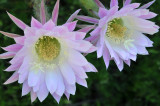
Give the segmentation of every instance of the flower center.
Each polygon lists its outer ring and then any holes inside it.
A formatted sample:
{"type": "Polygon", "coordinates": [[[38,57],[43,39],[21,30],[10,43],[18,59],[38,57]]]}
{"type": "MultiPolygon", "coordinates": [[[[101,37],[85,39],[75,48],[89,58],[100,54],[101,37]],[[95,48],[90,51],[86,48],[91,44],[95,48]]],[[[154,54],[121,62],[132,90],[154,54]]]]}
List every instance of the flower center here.
{"type": "Polygon", "coordinates": [[[106,34],[106,36],[110,38],[116,42],[118,43],[124,40],[126,36],[125,36],[127,32],[127,27],[124,26],[123,21],[121,18],[116,18],[112,20],[108,23],[108,28],[106,34]]]}
{"type": "Polygon", "coordinates": [[[36,41],[35,49],[37,54],[39,58],[45,61],[51,61],[57,57],[58,57],[58,56],[60,53],[60,49],[61,47],[59,42],[56,38],[48,36],[44,36],[40,38],[39,38],[37,42],[36,41]]]}

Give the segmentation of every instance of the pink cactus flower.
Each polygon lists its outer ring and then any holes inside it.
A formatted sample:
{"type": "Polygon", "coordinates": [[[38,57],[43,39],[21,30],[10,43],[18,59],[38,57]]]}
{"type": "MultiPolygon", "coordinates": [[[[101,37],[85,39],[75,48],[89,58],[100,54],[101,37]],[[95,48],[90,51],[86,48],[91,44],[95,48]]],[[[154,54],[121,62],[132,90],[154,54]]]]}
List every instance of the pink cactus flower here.
{"type": "Polygon", "coordinates": [[[103,56],[106,66],[106,68],[108,68],[110,60],[114,60],[120,71],[123,70],[124,65],[124,61],[129,67],[131,63],[131,60],[136,61],[137,56],[138,54],[143,55],[148,55],[148,50],[147,52],[146,47],[151,47],[153,46],[153,42],[147,37],[143,34],[147,34],[152,35],[158,32],[159,30],[159,26],[155,25],[155,23],[148,20],[157,16],[157,14],[150,12],[147,8],[155,2],[155,0],[144,5],[145,6],[139,7],[141,5],[138,3],[131,3],[131,0],[125,0],[124,3],[123,7],[119,10],[118,4],[118,0],[111,0],[110,7],[110,9],[105,8],[103,4],[98,0],[95,0],[95,2],[99,7],[99,12],[97,13],[93,12],[99,17],[99,19],[86,16],[77,16],[77,19],[87,22],[96,24],[97,26],[90,34],[92,35],[86,40],[90,41],[97,46],[97,57],[99,58],[103,56]]]}
{"type": "Polygon", "coordinates": [[[86,72],[97,72],[96,68],[90,63],[86,59],[81,53],[90,53],[96,51],[96,47],[95,47],[88,41],[83,40],[86,34],[85,32],[89,31],[92,28],[85,28],[80,31],[72,31],[76,28],[77,21],[72,22],[77,15],[80,10],[77,10],[67,21],[64,25],[57,26],[57,22],[59,9],[59,0],[57,2],[55,6],[53,12],[52,17],[47,23],[46,20],[45,13],[44,4],[43,0],[42,0],[41,7],[41,23],[34,18],[32,18],[31,27],[27,25],[9,13],[8,14],[15,24],[24,31],[24,36],[14,34],[1,31],[0,32],[1,33],[15,40],[16,44],[11,45],[2,49],[8,52],[0,54],[0,58],[3,59],[14,58],[10,62],[11,65],[4,71],[8,72],[15,71],[14,74],[3,84],[9,84],[18,81],[18,83],[23,84],[22,92],[22,96],[26,95],[30,93],[32,102],[36,100],[37,96],[41,102],[47,97],[49,93],[53,96],[58,103],[64,93],[69,100],[70,94],[75,95],[76,89],[76,83],[77,83],[85,87],[87,87],[86,77],[87,78],[86,72]]]}

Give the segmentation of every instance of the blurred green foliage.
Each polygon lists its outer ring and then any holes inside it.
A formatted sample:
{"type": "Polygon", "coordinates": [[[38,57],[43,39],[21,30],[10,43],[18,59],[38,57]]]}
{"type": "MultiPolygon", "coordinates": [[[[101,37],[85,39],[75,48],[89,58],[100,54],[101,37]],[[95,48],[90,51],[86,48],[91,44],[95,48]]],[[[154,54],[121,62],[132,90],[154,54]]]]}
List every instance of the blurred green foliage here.
{"type": "MultiPolygon", "coordinates": [[[[87,57],[88,60],[95,65],[99,72],[97,73],[88,73],[89,78],[87,79],[88,85],[88,89],[78,85],[77,86],[76,96],[71,96],[70,101],[69,101],[63,96],[61,100],[59,105],[80,105],[87,106],[91,105],[100,106],[160,106],[160,37],[159,32],[153,36],[149,36],[150,39],[154,41],[154,48],[148,48],[150,55],[148,56],[138,56],[137,62],[132,62],[131,68],[126,65],[122,72],[119,72],[114,62],[111,62],[108,70],[106,70],[105,65],[102,58],[97,60],[96,53],[89,54],[87,57]]],[[[35,106],[39,106],[44,105],[49,106],[58,105],[50,94],[45,101],[41,103],[37,100],[33,103],[30,102],[30,95],[24,96],[26,97],[21,97],[21,85],[16,82],[7,86],[2,84],[12,75],[12,72],[8,73],[4,71],[9,65],[9,60],[0,60],[0,106],[26,106],[30,105],[35,106]]],[[[9,18],[5,12],[8,11],[29,25],[31,18],[34,14],[33,9],[33,2],[30,0],[0,0],[0,30],[6,31],[23,35],[23,33],[9,18]]],[[[85,8],[84,1],[83,3],[78,0],[61,0],[60,7],[59,19],[58,24],[63,24],[72,13],[79,8],[83,9],[80,14],[88,15],[87,11],[89,7],[85,8]]],[[[14,43],[13,40],[2,35],[0,35],[0,46],[2,47],[7,46],[14,43]]],[[[155,4],[149,9],[155,13],[159,14],[159,9],[160,1],[157,0],[155,4]]],[[[47,0],[48,10],[51,13],[56,0],[47,0]]],[[[160,17],[158,16],[152,20],[156,22],[156,24],[160,25],[160,17]]],[[[144,4],[150,1],[138,0],[133,0],[133,2],[139,2],[144,4]]],[[[109,6],[109,0],[100,0],[107,6],[109,6]]],[[[89,1],[87,2],[87,5],[91,5],[89,1]]],[[[119,1],[122,6],[122,0],[119,0],[119,1]]],[[[4,52],[1,48],[0,53],[4,52]]]]}

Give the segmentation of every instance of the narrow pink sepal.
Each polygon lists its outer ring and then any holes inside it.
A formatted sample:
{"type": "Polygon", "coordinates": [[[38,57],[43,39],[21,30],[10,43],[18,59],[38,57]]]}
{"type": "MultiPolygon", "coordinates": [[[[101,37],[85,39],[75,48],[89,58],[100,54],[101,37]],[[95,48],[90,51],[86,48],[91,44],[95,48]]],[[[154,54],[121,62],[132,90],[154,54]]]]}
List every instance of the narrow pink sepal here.
{"type": "Polygon", "coordinates": [[[18,44],[14,44],[6,47],[2,47],[3,50],[11,52],[18,52],[23,46],[18,44]]]}
{"type": "Polygon", "coordinates": [[[17,72],[15,72],[4,84],[6,85],[14,82],[18,80],[18,76],[19,76],[17,72]]]}
{"type": "Polygon", "coordinates": [[[76,27],[78,21],[73,21],[75,22],[72,22],[64,24],[64,26],[66,26],[71,33],[76,27]]]}
{"type": "Polygon", "coordinates": [[[52,13],[52,18],[53,22],[57,25],[58,14],[59,10],[59,1],[61,0],[57,0],[56,4],[52,13]]]}
{"type": "Polygon", "coordinates": [[[157,14],[152,12],[149,12],[148,15],[144,15],[140,16],[140,18],[147,19],[151,19],[157,16],[157,14]]]}
{"type": "Polygon", "coordinates": [[[44,0],[42,0],[41,5],[40,14],[41,12],[41,23],[44,24],[46,23],[46,19],[45,8],[44,0]]]}
{"type": "Polygon", "coordinates": [[[133,8],[134,9],[139,7],[140,5],[140,3],[134,3],[130,4],[124,7],[126,8],[130,7],[128,8],[133,8]]]}
{"type": "Polygon", "coordinates": [[[71,22],[76,18],[81,9],[79,9],[73,13],[69,18],[66,23],[71,22]]]}
{"type": "Polygon", "coordinates": [[[94,35],[96,36],[91,36],[85,39],[85,40],[90,41],[91,41],[91,42],[96,40],[97,38],[98,40],[99,35],[94,35]]]}
{"type": "Polygon", "coordinates": [[[118,0],[111,0],[110,7],[111,8],[117,5],[118,7],[118,0]]]}
{"type": "Polygon", "coordinates": [[[85,53],[91,53],[96,51],[97,49],[97,47],[93,46],[85,53]]]}
{"type": "MultiPolygon", "coordinates": [[[[117,6],[115,6],[111,8],[108,12],[108,17],[112,16],[113,15],[117,12],[119,7],[117,6]]],[[[102,24],[103,24],[103,23],[102,22],[102,24]]]]}
{"type": "Polygon", "coordinates": [[[99,8],[98,16],[101,18],[105,17],[106,15],[107,17],[108,11],[108,10],[104,8],[99,8]]]}
{"type": "Polygon", "coordinates": [[[42,24],[37,20],[33,17],[32,16],[31,27],[41,28],[42,26],[42,24]]]}
{"type": "Polygon", "coordinates": [[[95,25],[91,25],[87,26],[77,31],[79,32],[83,32],[87,33],[91,30],[95,28],[95,25]]]}
{"type": "Polygon", "coordinates": [[[105,8],[105,6],[98,0],[94,0],[98,7],[105,8]]]}
{"type": "Polygon", "coordinates": [[[140,7],[140,9],[146,9],[150,7],[156,0],[154,0],[140,7]]]}
{"type": "Polygon", "coordinates": [[[26,38],[25,36],[20,36],[22,37],[18,37],[14,38],[15,42],[19,44],[24,45],[24,42],[26,38]]]}
{"type": "Polygon", "coordinates": [[[15,34],[2,31],[0,31],[0,33],[6,36],[11,38],[20,37],[20,35],[15,34]]]}
{"type": "Polygon", "coordinates": [[[18,64],[13,64],[8,67],[8,68],[3,71],[5,71],[9,72],[18,70],[20,67],[22,63],[16,63],[18,64]]]}
{"type": "Polygon", "coordinates": [[[77,19],[91,23],[96,23],[96,24],[100,21],[98,19],[86,16],[82,16],[80,15],[76,17],[77,19]]]}
{"type": "Polygon", "coordinates": [[[17,26],[23,30],[26,30],[24,29],[28,26],[26,24],[14,16],[7,12],[7,13],[12,20],[17,26]]]}
{"type": "Polygon", "coordinates": [[[0,59],[8,59],[14,57],[16,53],[14,52],[5,52],[7,53],[0,54],[0,59]]]}
{"type": "Polygon", "coordinates": [[[130,4],[132,0],[127,0],[124,2],[124,6],[129,5],[130,4]]]}

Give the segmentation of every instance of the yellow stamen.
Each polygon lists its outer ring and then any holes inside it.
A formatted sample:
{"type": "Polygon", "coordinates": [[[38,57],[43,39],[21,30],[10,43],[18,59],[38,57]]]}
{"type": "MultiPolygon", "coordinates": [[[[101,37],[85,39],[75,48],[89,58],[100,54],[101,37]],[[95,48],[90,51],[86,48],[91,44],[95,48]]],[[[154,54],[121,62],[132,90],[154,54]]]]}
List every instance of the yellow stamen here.
{"type": "Polygon", "coordinates": [[[106,33],[107,37],[111,38],[113,40],[118,43],[122,41],[123,41],[126,36],[125,36],[127,31],[127,27],[124,26],[123,21],[121,18],[116,18],[112,20],[108,23],[108,28],[106,33]]]}
{"type": "Polygon", "coordinates": [[[39,38],[35,46],[35,49],[37,54],[39,58],[40,59],[44,61],[51,61],[55,59],[60,53],[60,51],[61,47],[59,42],[56,38],[48,36],[41,36],[43,37],[39,38]]]}

